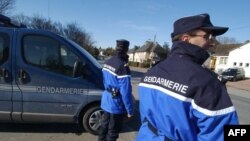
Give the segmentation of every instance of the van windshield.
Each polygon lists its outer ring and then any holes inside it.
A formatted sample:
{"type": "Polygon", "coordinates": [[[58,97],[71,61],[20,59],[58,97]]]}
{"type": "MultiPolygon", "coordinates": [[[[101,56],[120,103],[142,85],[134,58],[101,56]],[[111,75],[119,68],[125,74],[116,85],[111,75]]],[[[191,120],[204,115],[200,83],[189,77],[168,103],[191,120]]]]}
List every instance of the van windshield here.
{"type": "Polygon", "coordinates": [[[86,55],[87,58],[92,62],[93,62],[94,65],[98,68],[102,69],[102,65],[88,52],[76,43],[73,41],[69,39],[65,39],[67,40],[76,47],[85,55],[86,55]]]}

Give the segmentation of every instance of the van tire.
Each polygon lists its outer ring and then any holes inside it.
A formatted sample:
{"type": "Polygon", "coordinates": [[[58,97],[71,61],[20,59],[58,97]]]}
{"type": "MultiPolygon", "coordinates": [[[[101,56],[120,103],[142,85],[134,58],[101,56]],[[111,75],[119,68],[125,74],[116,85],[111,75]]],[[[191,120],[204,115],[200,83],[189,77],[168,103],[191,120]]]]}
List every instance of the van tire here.
{"type": "Polygon", "coordinates": [[[82,124],[84,129],[91,134],[96,135],[100,134],[99,133],[99,131],[101,123],[101,117],[103,113],[103,111],[100,107],[99,105],[95,105],[91,107],[85,112],[85,113],[82,118],[82,124]]]}

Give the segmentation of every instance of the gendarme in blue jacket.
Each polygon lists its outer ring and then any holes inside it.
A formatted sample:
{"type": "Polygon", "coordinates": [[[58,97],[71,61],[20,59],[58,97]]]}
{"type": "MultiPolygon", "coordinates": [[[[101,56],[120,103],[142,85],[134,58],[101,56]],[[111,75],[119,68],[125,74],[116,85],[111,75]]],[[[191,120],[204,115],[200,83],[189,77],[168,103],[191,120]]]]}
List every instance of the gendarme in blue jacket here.
{"type": "Polygon", "coordinates": [[[142,124],[139,131],[137,139],[139,141],[163,141],[165,137],[167,137],[172,140],[185,141],[195,141],[199,140],[214,141],[223,141],[223,126],[229,124],[238,124],[238,119],[237,114],[228,94],[225,85],[220,82],[217,78],[201,66],[208,57],[208,53],[200,47],[179,41],[174,43],[169,57],[147,72],[142,79],[138,89],[139,91],[140,113],[142,124]]]}
{"type": "Polygon", "coordinates": [[[103,69],[103,74],[105,91],[103,93],[102,97],[101,108],[106,111],[113,114],[122,114],[127,112],[128,114],[133,115],[133,101],[132,96],[131,77],[130,70],[128,66],[128,56],[124,54],[122,54],[116,53],[115,55],[105,62],[103,69]],[[112,98],[112,94],[107,90],[110,89],[113,88],[119,91],[121,95],[115,96],[117,97],[112,98]]]}

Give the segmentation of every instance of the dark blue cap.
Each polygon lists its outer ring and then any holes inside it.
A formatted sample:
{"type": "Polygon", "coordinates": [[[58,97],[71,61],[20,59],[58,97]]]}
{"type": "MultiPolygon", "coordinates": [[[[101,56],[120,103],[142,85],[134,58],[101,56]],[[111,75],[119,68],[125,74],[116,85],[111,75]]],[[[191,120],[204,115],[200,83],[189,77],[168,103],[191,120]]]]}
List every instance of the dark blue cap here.
{"type": "Polygon", "coordinates": [[[211,32],[212,35],[216,36],[224,34],[229,28],[227,27],[212,26],[214,25],[211,23],[209,14],[205,13],[203,14],[196,15],[194,16],[184,17],[175,21],[174,26],[174,30],[172,34],[171,32],[171,36],[172,38],[177,35],[185,33],[192,31],[196,29],[203,29],[203,30],[211,32]]]}
{"type": "Polygon", "coordinates": [[[119,52],[126,53],[128,50],[129,45],[129,41],[124,39],[118,39],[120,40],[116,40],[116,50],[119,52]]]}

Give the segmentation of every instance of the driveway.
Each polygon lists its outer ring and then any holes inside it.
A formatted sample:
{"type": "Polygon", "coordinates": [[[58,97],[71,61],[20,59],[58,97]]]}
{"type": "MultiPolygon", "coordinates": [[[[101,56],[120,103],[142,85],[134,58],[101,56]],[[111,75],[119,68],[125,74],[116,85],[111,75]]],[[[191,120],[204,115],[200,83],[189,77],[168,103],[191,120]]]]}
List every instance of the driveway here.
{"type": "Polygon", "coordinates": [[[244,79],[246,80],[241,80],[234,82],[229,81],[229,82],[226,83],[227,87],[232,87],[237,89],[246,90],[244,91],[249,91],[250,94],[250,79],[244,79]]]}

